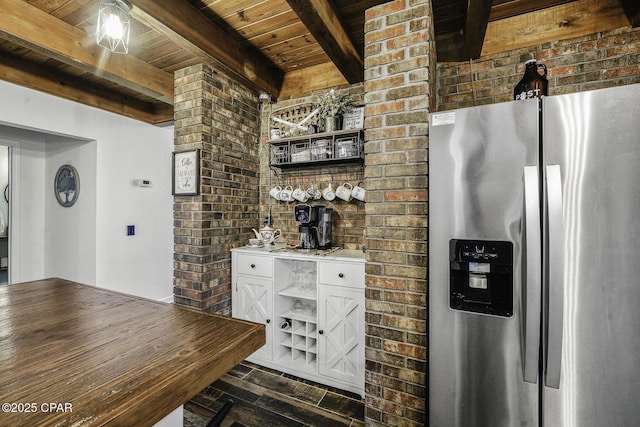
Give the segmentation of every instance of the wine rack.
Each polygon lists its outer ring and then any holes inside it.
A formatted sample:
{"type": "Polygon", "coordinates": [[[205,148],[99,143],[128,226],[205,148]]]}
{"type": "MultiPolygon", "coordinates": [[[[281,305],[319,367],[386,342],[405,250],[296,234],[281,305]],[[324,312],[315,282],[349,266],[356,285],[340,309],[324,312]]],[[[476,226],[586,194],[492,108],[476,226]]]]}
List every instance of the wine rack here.
{"type": "Polygon", "coordinates": [[[279,315],[280,324],[279,324],[277,356],[280,362],[290,364],[298,369],[312,372],[316,372],[317,348],[317,288],[316,283],[317,263],[313,261],[286,260],[287,268],[281,270],[288,272],[287,277],[282,277],[277,294],[281,311],[279,315]]]}

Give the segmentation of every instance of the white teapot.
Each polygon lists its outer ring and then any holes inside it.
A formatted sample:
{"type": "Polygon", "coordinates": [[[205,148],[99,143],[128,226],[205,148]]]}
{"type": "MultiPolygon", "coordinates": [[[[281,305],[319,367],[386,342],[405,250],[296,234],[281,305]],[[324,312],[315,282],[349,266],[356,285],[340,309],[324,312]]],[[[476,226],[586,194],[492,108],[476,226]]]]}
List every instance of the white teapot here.
{"type": "Polygon", "coordinates": [[[272,243],[281,237],[281,230],[272,228],[267,225],[265,225],[259,232],[254,229],[252,229],[256,236],[263,244],[267,245],[272,243]]]}

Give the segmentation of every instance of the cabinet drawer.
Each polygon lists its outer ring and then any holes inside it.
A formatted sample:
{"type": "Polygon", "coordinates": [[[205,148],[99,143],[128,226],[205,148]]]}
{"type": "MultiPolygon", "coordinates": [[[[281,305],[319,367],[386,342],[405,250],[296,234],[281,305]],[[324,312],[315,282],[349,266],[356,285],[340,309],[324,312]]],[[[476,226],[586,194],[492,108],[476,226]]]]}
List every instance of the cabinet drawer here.
{"type": "Polygon", "coordinates": [[[334,285],[355,288],[365,288],[365,269],[363,263],[335,262],[323,261],[318,263],[318,282],[321,284],[334,285]]]}
{"type": "Polygon", "coordinates": [[[237,274],[245,274],[266,277],[272,277],[272,257],[257,256],[249,254],[238,254],[237,261],[237,274]]]}

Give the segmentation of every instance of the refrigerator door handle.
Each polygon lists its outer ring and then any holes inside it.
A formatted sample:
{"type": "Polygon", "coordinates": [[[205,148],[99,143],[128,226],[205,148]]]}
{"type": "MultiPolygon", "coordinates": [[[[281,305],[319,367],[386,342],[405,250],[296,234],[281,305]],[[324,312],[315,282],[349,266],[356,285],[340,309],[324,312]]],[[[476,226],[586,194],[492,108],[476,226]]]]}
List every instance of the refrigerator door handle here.
{"type": "Polygon", "coordinates": [[[545,383],[548,387],[559,388],[561,370],[563,327],[564,281],[564,233],[562,187],[560,165],[546,165],[546,182],[548,217],[548,263],[547,288],[548,292],[547,347],[545,383]]]}
{"type": "Polygon", "coordinates": [[[525,287],[524,292],[526,304],[524,308],[525,321],[523,361],[524,365],[523,372],[524,381],[537,384],[539,367],[541,293],[541,276],[542,272],[541,249],[541,237],[540,204],[539,196],[540,192],[538,166],[524,166],[524,173],[524,270],[525,287]]]}

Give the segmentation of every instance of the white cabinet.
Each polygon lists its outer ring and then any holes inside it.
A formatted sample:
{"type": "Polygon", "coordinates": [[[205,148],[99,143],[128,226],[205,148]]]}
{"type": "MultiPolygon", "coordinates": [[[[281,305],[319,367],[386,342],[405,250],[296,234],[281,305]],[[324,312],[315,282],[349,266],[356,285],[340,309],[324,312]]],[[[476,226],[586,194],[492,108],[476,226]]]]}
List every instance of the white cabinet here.
{"type": "Polygon", "coordinates": [[[365,286],[364,263],[357,263],[332,260],[323,260],[319,262],[318,271],[318,279],[319,283],[329,285],[339,286],[352,289],[359,289],[364,290],[365,286]]]}
{"type": "Polygon", "coordinates": [[[327,256],[318,256],[293,253],[271,253],[264,249],[241,248],[232,250],[233,300],[233,316],[262,323],[267,326],[266,345],[247,359],[253,362],[307,379],[364,395],[364,260],[362,254],[355,251],[339,251],[327,256]]]}
{"type": "Polygon", "coordinates": [[[321,285],[319,289],[319,298],[321,304],[318,310],[319,338],[319,373],[333,378],[341,382],[348,382],[356,385],[364,382],[364,346],[362,342],[364,335],[364,319],[363,292],[332,286],[321,285]]]}
{"type": "Polygon", "coordinates": [[[320,282],[318,288],[318,299],[320,303],[318,308],[319,348],[318,369],[320,374],[333,378],[341,383],[345,382],[355,385],[364,383],[365,362],[364,349],[364,324],[365,320],[364,299],[364,271],[360,272],[357,265],[345,263],[326,263],[320,263],[320,282]],[[343,286],[348,282],[350,286],[343,286]]]}
{"type": "Polygon", "coordinates": [[[266,328],[266,344],[252,355],[259,359],[271,360],[273,343],[272,337],[273,323],[273,294],[272,261],[271,257],[263,257],[240,254],[232,258],[232,269],[238,273],[234,275],[232,297],[232,313],[234,317],[265,324],[266,328]]]}

